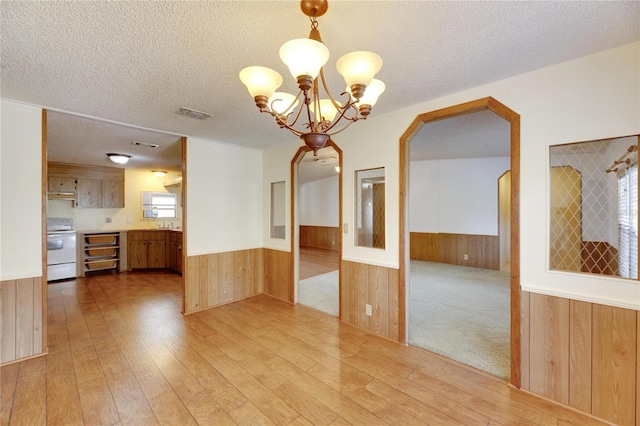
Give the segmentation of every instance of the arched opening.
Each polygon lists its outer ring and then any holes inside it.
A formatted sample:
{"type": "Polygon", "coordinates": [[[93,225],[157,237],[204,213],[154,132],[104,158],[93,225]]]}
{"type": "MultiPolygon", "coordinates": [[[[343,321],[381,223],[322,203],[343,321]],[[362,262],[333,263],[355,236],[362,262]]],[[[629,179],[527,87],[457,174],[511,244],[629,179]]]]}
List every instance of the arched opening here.
{"type": "MultiPolygon", "coordinates": [[[[293,258],[291,269],[292,282],[290,298],[295,303],[299,303],[299,291],[301,267],[301,254],[300,189],[301,185],[299,172],[301,163],[305,157],[311,155],[311,150],[305,146],[301,146],[291,161],[291,251],[293,258]]],[[[332,158],[330,164],[325,165],[335,172],[337,166],[338,183],[337,187],[337,208],[338,212],[337,223],[335,227],[325,227],[319,231],[323,234],[320,239],[326,239],[330,248],[337,250],[337,268],[338,272],[337,285],[337,291],[332,293],[330,297],[336,299],[328,303],[335,305],[335,310],[322,308],[311,303],[304,303],[310,306],[337,316],[341,319],[340,298],[340,283],[342,248],[342,234],[339,227],[342,222],[342,150],[330,139],[325,148],[333,153],[327,158],[332,158]]],[[[322,155],[321,149],[318,155],[322,155]]],[[[309,236],[303,235],[303,239],[309,236]]],[[[315,200],[321,202],[323,200],[315,200]]]]}
{"type": "Polygon", "coordinates": [[[428,123],[449,118],[486,110],[490,110],[509,122],[510,126],[511,205],[510,238],[511,259],[510,288],[510,383],[516,387],[520,388],[520,291],[519,268],[519,179],[520,149],[520,119],[519,115],[491,97],[490,97],[418,115],[400,138],[399,199],[400,203],[399,284],[399,333],[402,343],[408,343],[408,291],[409,255],[408,200],[409,150],[411,141],[422,127],[428,123]]]}

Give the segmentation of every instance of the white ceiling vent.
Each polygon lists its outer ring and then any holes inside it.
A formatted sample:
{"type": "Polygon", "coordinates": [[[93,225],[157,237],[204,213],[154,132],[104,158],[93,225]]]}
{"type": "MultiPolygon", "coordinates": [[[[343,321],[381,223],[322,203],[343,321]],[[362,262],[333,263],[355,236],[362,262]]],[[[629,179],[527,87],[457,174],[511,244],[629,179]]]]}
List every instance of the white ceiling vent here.
{"type": "Polygon", "coordinates": [[[141,142],[134,141],[133,143],[132,141],[132,145],[137,146],[152,148],[158,148],[159,146],[158,144],[141,142]]]}
{"type": "Polygon", "coordinates": [[[211,117],[213,115],[207,113],[187,108],[183,107],[181,107],[175,112],[179,115],[185,116],[191,118],[199,120],[205,120],[211,117]]]}

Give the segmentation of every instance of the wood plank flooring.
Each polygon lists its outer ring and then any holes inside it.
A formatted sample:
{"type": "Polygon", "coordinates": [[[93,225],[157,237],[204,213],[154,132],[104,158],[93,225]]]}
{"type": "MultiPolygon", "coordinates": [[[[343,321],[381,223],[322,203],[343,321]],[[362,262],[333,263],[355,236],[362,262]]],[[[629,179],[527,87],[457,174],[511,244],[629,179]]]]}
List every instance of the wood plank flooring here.
{"type": "Polygon", "coordinates": [[[324,249],[308,247],[300,247],[299,278],[301,280],[334,271],[339,269],[339,252],[335,250],[324,249]]]}
{"type": "Polygon", "coordinates": [[[93,277],[49,285],[48,299],[49,355],[1,367],[0,421],[2,425],[146,424],[205,425],[381,425],[385,424],[502,425],[512,424],[573,425],[600,424],[595,420],[506,386],[505,382],[417,348],[399,345],[342,323],[335,318],[302,306],[293,306],[263,295],[185,316],[180,313],[180,277],[163,272],[138,272],[93,277]]]}

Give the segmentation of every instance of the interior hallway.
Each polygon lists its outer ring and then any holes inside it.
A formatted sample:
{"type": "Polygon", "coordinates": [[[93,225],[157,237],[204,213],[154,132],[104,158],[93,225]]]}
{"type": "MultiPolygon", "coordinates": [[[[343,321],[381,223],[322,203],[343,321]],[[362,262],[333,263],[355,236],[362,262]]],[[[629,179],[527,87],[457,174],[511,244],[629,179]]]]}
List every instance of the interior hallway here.
{"type": "Polygon", "coordinates": [[[588,417],[507,386],[505,382],[417,348],[400,345],[345,324],[331,317],[300,305],[294,306],[263,295],[184,316],[180,313],[180,277],[162,272],[138,272],[93,277],[49,285],[48,335],[49,355],[2,367],[1,424],[217,424],[300,424],[467,424],[601,424],[588,417]]]}
{"type": "Polygon", "coordinates": [[[299,280],[301,280],[324,274],[339,269],[339,251],[335,250],[307,247],[300,247],[299,276],[299,280]]]}

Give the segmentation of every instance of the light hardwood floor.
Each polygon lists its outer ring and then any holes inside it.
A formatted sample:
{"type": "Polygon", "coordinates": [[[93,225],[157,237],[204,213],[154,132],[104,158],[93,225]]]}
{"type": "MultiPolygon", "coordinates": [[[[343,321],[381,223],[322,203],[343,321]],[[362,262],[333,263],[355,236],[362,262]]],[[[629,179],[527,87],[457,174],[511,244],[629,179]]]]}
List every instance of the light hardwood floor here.
{"type": "Polygon", "coordinates": [[[180,279],[173,274],[138,272],[94,277],[50,285],[48,323],[49,355],[2,367],[1,424],[97,424],[254,425],[263,424],[292,425],[329,424],[336,425],[427,424],[504,425],[511,424],[576,425],[600,424],[582,415],[511,388],[502,381],[417,348],[403,346],[341,323],[335,318],[302,306],[293,306],[263,295],[186,316],[180,314],[180,279]]]}
{"type": "Polygon", "coordinates": [[[338,270],[339,266],[339,252],[335,250],[307,247],[300,247],[299,278],[301,280],[333,271],[338,270]]]}

